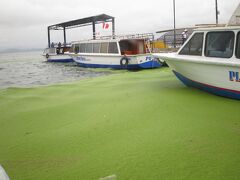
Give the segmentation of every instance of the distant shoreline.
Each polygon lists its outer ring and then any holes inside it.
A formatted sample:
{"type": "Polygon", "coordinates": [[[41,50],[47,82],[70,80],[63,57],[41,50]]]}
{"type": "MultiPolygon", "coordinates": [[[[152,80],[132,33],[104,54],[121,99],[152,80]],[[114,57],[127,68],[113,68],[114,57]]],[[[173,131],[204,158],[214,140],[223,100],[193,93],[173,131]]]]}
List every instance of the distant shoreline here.
{"type": "Polygon", "coordinates": [[[13,49],[4,49],[0,50],[0,53],[9,53],[24,52],[28,52],[39,51],[43,51],[44,48],[39,48],[25,49],[15,49],[11,48],[13,49]]]}

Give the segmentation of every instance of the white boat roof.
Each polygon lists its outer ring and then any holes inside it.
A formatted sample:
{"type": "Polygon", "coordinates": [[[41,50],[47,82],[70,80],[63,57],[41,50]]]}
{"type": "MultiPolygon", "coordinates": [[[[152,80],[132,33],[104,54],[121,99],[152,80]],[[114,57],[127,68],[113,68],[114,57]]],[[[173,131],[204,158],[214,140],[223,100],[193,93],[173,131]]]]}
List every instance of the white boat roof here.
{"type": "Polygon", "coordinates": [[[132,38],[133,39],[125,39],[117,38],[115,39],[94,39],[96,40],[92,39],[86,40],[73,41],[71,44],[86,43],[95,43],[110,42],[118,42],[124,40],[145,40],[143,39],[134,38],[136,39],[132,38]]]}
{"type": "Polygon", "coordinates": [[[222,31],[225,30],[223,31],[236,30],[240,30],[240,26],[224,26],[222,27],[213,27],[199,28],[194,29],[194,31],[222,31]]]}
{"type": "Polygon", "coordinates": [[[74,44],[79,43],[91,43],[95,42],[93,43],[104,42],[118,42],[122,40],[154,40],[154,36],[153,33],[143,33],[139,34],[132,34],[120,35],[108,36],[104,36],[96,37],[96,39],[91,39],[85,40],[75,41],[71,42],[74,44]]]}

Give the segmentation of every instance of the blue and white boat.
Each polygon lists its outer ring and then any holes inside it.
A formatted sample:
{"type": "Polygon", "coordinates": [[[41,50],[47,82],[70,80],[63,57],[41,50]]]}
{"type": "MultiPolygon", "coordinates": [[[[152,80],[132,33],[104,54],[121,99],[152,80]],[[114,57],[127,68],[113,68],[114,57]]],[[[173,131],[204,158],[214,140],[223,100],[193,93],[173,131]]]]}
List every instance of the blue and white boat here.
{"type": "Polygon", "coordinates": [[[60,63],[74,62],[73,58],[66,54],[66,52],[68,52],[70,50],[71,46],[65,46],[63,47],[54,47],[46,48],[43,53],[43,55],[46,59],[46,61],[51,62],[62,62],[60,63]]]}
{"type": "Polygon", "coordinates": [[[103,68],[124,69],[142,69],[157,68],[163,66],[159,59],[155,57],[151,54],[149,49],[146,44],[145,38],[118,38],[120,37],[111,38],[107,38],[100,39],[94,40],[89,40],[74,42],[72,42],[72,47],[73,53],[68,53],[79,65],[83,67],[94,68],[103,68]]]}
{"type": "Polygon", "coordinates": [[[167,63],[179,80],[183,82],[185,85],[197,88],[218,95],[236,99],[240,99],[240,26],[227,26],[225,27],[216,27],[197,29],[193,33],[185,44],[181,47],[177,53],[155,54],[157,56],[163,59],[167,63]]]}

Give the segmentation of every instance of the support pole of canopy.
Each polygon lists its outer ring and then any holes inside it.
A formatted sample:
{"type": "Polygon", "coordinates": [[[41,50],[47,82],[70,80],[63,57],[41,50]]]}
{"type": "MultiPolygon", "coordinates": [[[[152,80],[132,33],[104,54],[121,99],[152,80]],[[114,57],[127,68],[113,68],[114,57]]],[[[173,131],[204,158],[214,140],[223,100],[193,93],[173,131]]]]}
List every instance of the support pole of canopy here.
{"type": "Polygon", "coordinates": [[[95,25],[95,21],[94,19],[92,23],[93,33],[93,39],[96,39],[96,30],[95,25]]]}
{"type": "Polygon", "coordinates": [[[63,27],[64,37],[64,46],[66,46],[66,29],[67,28],[63,27]]]}
{"type": "Polygon", "coordinates": [[[173,9],[174,13],[173,11],[174,15],[174,48],[176,48],[176,25],[175,12],[175,0],[173,0],[173,9]]]}
{"type": "Polygon", "coordinates": [[[215,0],[215,4],[216,14],[216,25],[218,25],[218,13],[219,15],[218,8],[218,4],[217,0],[215,0]]]}
{"type": "Polygon", "coordinates": [[[50,49],[50,27],[48,27],[48,46],[50,49]]]}
{"type": "Polygon", "coordinates": [[[115,38],[115,18],[112,18],[112,34],[114,40],[115,38]]]}

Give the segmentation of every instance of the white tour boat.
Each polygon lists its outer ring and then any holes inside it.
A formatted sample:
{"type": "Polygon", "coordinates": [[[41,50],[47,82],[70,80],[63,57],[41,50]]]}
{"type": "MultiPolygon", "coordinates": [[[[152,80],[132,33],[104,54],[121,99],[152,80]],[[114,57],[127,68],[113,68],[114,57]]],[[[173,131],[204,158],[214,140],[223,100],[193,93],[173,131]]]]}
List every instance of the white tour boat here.
{"type": "Polygon", "coordinates": [[[63,62],[61,63],[70,62],[74,62],[72,58],[68,55],[65,53],[68,52],[70,50],[71,46],[67,46],[61,47],[63,46],[58,47],[52,46],[54,47],[47,48],[44,50],[43,55],[49,63],[50,62],[63,62]]]}
{"type": "Polygon", "coordinates": [[[154,57],[150,52],[150,48],[148,48],[146,42],[144,38],[138,38],[133,35],[130,39],[127,35],[127,38],[121,37],[114,37],[116,38],[109,37],[100,39],[88,40],[84,41],[72,42],[72,52],[68,53],[79,65],[83,67],[96,68],[104,68],[125,69],[139,69],[156,68],[162,65],[158,58],[154,57]]]}
{"type": "Polygon", "coordinates": [[[195,87],[209,92],[218,95],[236,99],[240,99],[240,26],[228,26],[224,27],[217,27],[197,29],[194,32],[177,53],[154,54],[163,60],[167,63],[174,73],[185,85],[195,87]]]}

